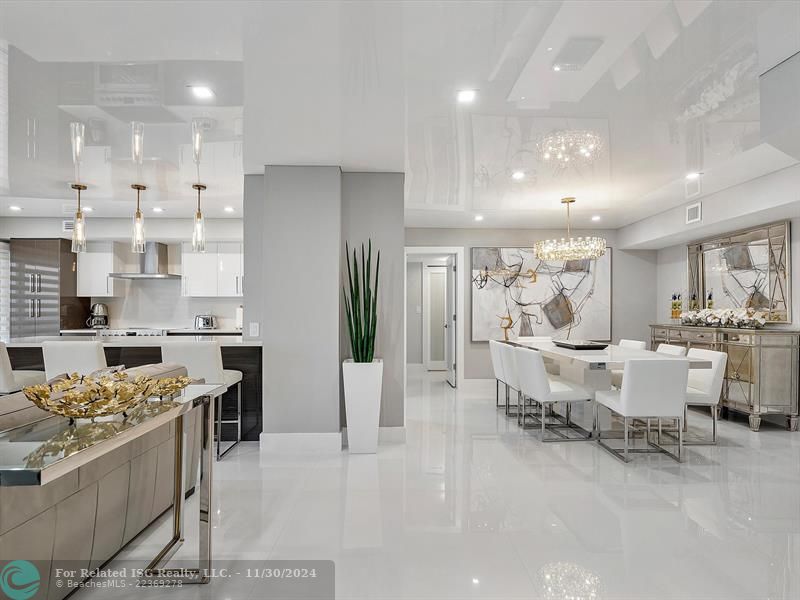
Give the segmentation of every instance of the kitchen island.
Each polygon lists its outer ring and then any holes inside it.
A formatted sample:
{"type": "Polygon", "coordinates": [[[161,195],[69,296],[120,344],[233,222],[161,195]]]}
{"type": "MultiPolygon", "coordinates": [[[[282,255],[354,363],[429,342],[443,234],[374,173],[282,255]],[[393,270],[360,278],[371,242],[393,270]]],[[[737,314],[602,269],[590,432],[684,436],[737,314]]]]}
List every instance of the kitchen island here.
{"type": "MultiPolygon", "coordinates": [[[[262,428],[262,341],[245,339],[241,336],[183,335],[178,338],[171,336],[77,336],[71,337],[57,336],[13,338],[7,345],[13,370],[45,370],[41,344],[46,341],[100,341],[103,345],[108,365],[124,365],[128,368],[161,362],[161,344],[173,341],[219,341],[221,348],[224,368],[238,370],[243,373],[242,390],[242,439],[248,441],[258,441],[262,428]]],[[[223,396],[223,420],[235,419],[236,393],[234,387],[223,396]]],[[[223,440],[235,439],[234,425],[223,425],[223,440]]]]}

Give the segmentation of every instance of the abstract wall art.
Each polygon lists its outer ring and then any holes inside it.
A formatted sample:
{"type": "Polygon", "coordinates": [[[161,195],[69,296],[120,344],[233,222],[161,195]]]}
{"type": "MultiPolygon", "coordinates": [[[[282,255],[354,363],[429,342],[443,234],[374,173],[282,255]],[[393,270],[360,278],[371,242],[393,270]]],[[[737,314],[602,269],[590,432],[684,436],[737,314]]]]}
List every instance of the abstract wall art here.
{"type": "Polygon", "coordinates": [[[512,339],[521,336],[543,335],[561,339],[611,340],[611,250],[598,260],[558,261],[542,261],[537,259],[532,248],[472,247],[471,261],[472,341],[512,339]]]}

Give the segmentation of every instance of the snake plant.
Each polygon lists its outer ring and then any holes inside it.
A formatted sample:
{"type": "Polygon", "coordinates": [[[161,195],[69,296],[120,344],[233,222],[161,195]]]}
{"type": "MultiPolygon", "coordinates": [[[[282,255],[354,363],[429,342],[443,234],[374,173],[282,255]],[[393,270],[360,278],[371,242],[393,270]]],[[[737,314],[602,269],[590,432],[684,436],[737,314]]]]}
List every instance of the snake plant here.
{"type": "Polygon", "coordinates": [[[380,263],[380,251],[378,251],[374,274],[374,283],[372,279],[372,249],[370,238],[365,258],[365,246],[361,243],[361,259],[359,264],[356,248],[353,249],[351,263],[349,245],[346,244],[348,285],[343,288],[343,293],[353,361],[357,363],[368,363],[373,362],[377,321],[377,299],[380,263]]]}

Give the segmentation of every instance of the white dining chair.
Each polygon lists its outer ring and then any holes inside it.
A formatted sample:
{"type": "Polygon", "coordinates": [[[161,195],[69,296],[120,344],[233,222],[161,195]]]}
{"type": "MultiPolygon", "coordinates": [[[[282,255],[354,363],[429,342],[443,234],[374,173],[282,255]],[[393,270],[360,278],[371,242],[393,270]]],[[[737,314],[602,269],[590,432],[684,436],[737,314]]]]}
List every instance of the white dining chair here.
{"type": "Polygon", "coordinates": [[[216,457],[218,461],[221,458],[242,440],[242,372],[237,370],[228,370],[223,368],[223,364],[220,344],[216,341],[168,341],[161,345],[162,361],[181,365],[186,367],[189,378],[203,381],[208,384],[225,385],[225,391],[235,385],[237,389],[237,419],[223,419],[222,410],[222,399],[224,392],[215,398],[216,457]],[[222,424],[237,424],[237,437],[223,451],[222,446],[222,424]]]}
{"type": "MultiPolygon", "coordinates": [[[[639,350],[646,350],[646,344],[644,341],[625,339],[620,339],[618,345],[619,347],[623,348],[639,350]]],[[[617,388],[621,386],[623,371],[621,370],[612,370],[611,373],[612,381],[612,385],[617,388]]]]}
{"type": "MultiPolygon", "coordinates": [[[[687,354],[687,358],[692,359],[710,361],[712,365],[711,369],[689,369],[688,384],[686,396],[686,406],[702,406],[711,408],[712,424],[712,433],[711,444],[717,444],[718,406],[721,394],[727,362],[727,353],[697,348],[690,348],[687,354]]],[[[703,440],[699,441],[684,441],[684,445],[693,445],[708,444],[709,442],[703,440]]]]}
{"type": "MultiPolygon", "coordinates": [[[[524,344],[528,342],[552,342],[552,336],[519,336],[515,341],[519,343],[524,344]]],[[[556,376],[560,374],[560,364],[552,358],[545,356],[543,357],[545,364],[546,370],[551,374],[556,376]]]]}
{"type": "MultiPolygon", "coordinates": [[[[501,403],[499,394],[500,384],[501,383],[505,384],[505,377],[503,371],[503,366],[501,354],[501,343],[496,340],[490,340],[489,343],[490,355],[493,372],[496,382],[496,407],[499,408],[505,405],[501,403]]],[[[509,392],[506,386],[506,394],[509,392]]]]}
{"type": "MultiPolygon", "coordinates": [[[[540,407],[539,424],[541,428],[541,438],[543,442],[564,441],[579,441],[591,438],[591,433],[571,421],[572,402],[589,402],[592,398],[592,394],[580,385],[547,373],[542,354],[537,350],[519,346],[513,349],[524,408],[527,397],[540,407]],[[561,403],[566,407],[563,420],[554,412],[555,406],[561,403]],[[570,437],[561,432],[564,430],[571,430],[579,432],[580,437],[570,437]],[[554,422],[548,423],[548,412],[554,422]],[[553,432],[555,436],[547,436],[548,431],[553,432]]],[[[524,428],[527,414],[523,407],[521,424],[524,428]]]]}
{"type": "Polygon", "coordinates": [[[657,346],[656,352],[665,355],[682,357],[686,355],[686,348],[681,346],[674,345],[662,343],[657,346]]]}
{"type": "Polygon", "coordinates": [[[689,360],[661,359],[631,359],[626,361],[621,389],[608,391],[600,390],[595,393],[594,417],[596,436],[599,445],[627,463],[631,452],[664,452],[680,463],[683,443],[683,423],[689,365],[689,360]],[[621,451],[603,442],[598,410],[601,405],[623,418],[623,447],[621,451]],[[677,434],[677,454],[671,453],[660,445],[660,434],[656,445],[651,443],[649,422],[654,419],[662,419],[674,419],[678,421],[677,434]],[[648,424],[646,438],[649,446],[653,445],[656,449],[630,449],[629,434],[630,422],[634,419],[645,420],[648,424]]]}
{"type": "Polygon", "coordinates": [[[21,390],[25,387],[45,383],[46,379],[45,372],[32,370],[13,370],[7,348],[5,343],[0,342],[0,395],[7,395],[21,390]]]}
{"type": "Polygon", "coordinates": [[[517,416],[519,415],[522,396],[520,390],[516,365],[514,354],[515,347],[508,343],[500,343],[500,352],[503,368],[503,373],[505,377],[505,383],[509,391],[516,392],[517,400],[516,405],[511,405],[508,392],[506,396],[505,412],[506,416],[517,416]],[[511,411],[511,406],[515,406],[515,411],[511,411]]]}
{"type": "Polygon", "coordinates": [[[49,380],[59,375],[77,373],[81,375],[88,375],[95,371],[108,367],[102,344],[97,341],[48,341],[42,343],[42,348],[46,378],[49,380]]]}

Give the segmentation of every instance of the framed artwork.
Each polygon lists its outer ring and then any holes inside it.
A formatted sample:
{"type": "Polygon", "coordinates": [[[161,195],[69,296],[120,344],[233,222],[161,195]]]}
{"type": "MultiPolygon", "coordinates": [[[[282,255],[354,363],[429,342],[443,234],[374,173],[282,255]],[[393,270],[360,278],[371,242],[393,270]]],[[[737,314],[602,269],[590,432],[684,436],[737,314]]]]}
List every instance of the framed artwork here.
{"type": "Polygon", "coordinates": [[[587,339],[605,341],[611,340],[611,248],[607,249],[606,254],[598,260],[552,261],[541,261],[536,258],[532,248],[492,247],[471,248],[472,341],[500,340],[508,338],[539,335],[562,339],[587,339]]]}

